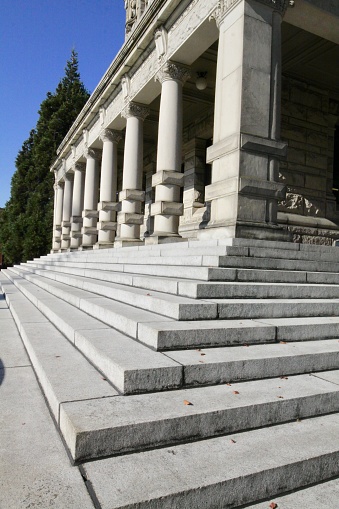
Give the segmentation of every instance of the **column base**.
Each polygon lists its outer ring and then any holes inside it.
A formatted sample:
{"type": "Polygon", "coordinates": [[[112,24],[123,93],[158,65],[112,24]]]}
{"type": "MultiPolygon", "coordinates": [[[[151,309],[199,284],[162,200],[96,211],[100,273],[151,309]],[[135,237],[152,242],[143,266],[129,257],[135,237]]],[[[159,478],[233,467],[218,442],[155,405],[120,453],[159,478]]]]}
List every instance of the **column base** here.
{"type": "Polygon", "coordinates": [[[104,249],[113,248],[114,246],[114,242],[97,242],[93,247],[94,250],[99,249],[104,249]]]}
{"type": "Polygon", "coordinates": [[[164,234],[162,235],[160,234],[155,233],[147,237],[145,237],[145,245],[153,245],[169,243],[174,243],[186,241],[187,239],[183,238],[178,234],[171,234],[173,235],[164,234]]]}
{"type": "Polygon", "coordinates": [[[278,241],[290,242],[293,241],[291,233],[287,229],[287,228],[276,224],[264,223],[237,222],[235,225],[221,225],[219,224],[208,226],[199,230],[197,234],[197,239],[200,240],[218,239],[225,238],[239,238],[278,241]]]}
{"type": "Polygon", "coordinates": [[[114,243],[114,248],[119,248],[135,246],[139,246],[144,245],[144,241],[140,239],[116,239],[114,243]]]}
{"type": "Polygon", "coordinates": [[[86,245],[85,246],[81,246],[77,249],[80,251],[91,250],[93,250],[93,246],[91,245],[86,246],[86,245]]]}

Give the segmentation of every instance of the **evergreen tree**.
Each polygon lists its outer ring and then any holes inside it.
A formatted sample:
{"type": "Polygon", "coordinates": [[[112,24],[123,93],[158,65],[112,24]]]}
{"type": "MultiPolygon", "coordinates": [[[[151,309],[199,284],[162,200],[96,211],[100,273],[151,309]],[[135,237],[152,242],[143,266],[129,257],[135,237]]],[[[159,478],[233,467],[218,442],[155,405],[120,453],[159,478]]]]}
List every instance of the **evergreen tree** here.
{"type": "Polygon", "coordinates": [[[54,93],[48,92],[45,100],[41,103],[39,111],[39,118],[35,129],[31,131],[29,138],[25,141],[16,159],[16,170],[13,176],[11,186],[11,195],[0,218],[0,243],[7,264],[19,263],[45,254],[50,250],[51,244],[53,221],[53,201],[54,197],[53,184],[53,176],[49,170],[56,155],[56,151],[77,116],[88,99],[89,95],[80,79],[77,53],[72,49],[71,58],[67,62],[64,76],[58,85],[54,93]]]}

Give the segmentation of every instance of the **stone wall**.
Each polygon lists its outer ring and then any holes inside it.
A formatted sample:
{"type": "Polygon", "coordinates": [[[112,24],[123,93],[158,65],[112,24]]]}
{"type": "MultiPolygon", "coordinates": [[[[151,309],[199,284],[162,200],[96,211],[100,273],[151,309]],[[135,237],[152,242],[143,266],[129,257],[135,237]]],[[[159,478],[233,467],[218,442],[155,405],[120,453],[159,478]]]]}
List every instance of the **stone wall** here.
{"type": "Polygon", "coordinates": [[[322,90],[306,83],[287,77],[283,77],[282,104],[282,130],[281,137],[288,142],[288,153],[287,160],[280,163],[280,180],[287,185],[286,199],[279,203],[279,221],[288,225],[294,236],[294,240],[298,242],[331,244],[333,238],[339,238],[339,217],[335,198],[332,191],[333,183],[333,145],[334,127],[338,118],[338,102],[332,98],[327,90],[322,90]]]}

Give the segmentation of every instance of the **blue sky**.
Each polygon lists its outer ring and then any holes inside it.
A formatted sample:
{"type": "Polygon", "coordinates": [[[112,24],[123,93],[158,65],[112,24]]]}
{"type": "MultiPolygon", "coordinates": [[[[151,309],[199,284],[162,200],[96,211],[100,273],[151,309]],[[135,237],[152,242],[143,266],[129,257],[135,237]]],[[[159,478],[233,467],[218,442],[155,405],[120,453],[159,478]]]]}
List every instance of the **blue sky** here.
{"type": "Polygon", "coordinates": [[[48,91],[53,92],[64,73],[64,69],[73,47],[78,51],[80,77],[91,93],[123,44],[125,15],[124,0],[0,0],[0,207],[4,206],[10,195],[10,182],[15,169],[15,159],[24,141],[28,138],[30,130],[36,126],[39,106],[48,91]]]}

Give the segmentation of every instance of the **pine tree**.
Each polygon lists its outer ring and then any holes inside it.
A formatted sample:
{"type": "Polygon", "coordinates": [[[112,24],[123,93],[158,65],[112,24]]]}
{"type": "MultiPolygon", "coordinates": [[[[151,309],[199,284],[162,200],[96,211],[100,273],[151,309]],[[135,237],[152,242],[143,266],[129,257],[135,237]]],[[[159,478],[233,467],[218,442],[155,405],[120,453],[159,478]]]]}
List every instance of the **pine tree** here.
{"type": "Polygon", "coordinates": [[[0,219],[0,243],[7,264],[18,263],[45,254],[50,250],[53,224],[53,176],[49,170],[56,155],[56,151],[77,116],[88,99],[89,95],[80,79],[80,75],[78,71],[78,57],[76,51],[72,50],[70,59],[66,64],[64,76],[59,83],[54,93],[48,92],[39,109],[39,118],[35,129],[31,131],[29,138],[25,141],[16,159],[16,170],[13,176],[11,186],[11,196],[5,207],[0,219]]]}

